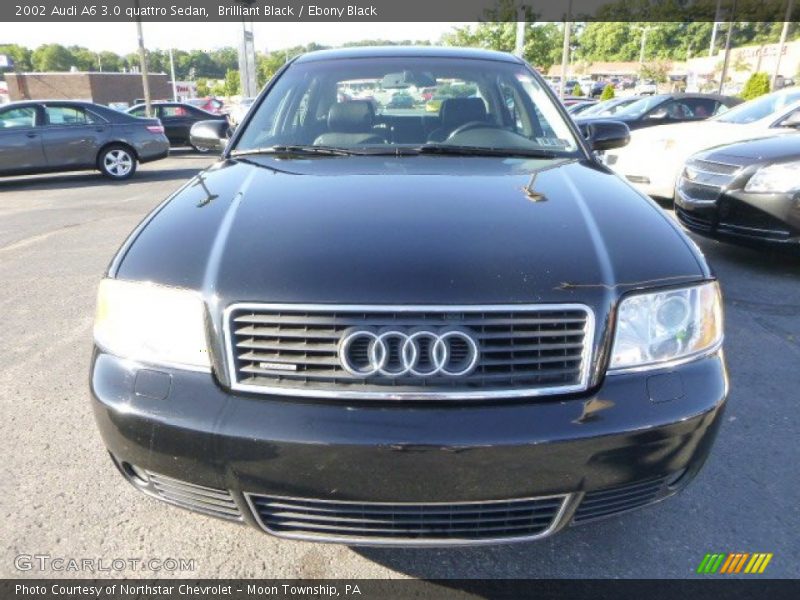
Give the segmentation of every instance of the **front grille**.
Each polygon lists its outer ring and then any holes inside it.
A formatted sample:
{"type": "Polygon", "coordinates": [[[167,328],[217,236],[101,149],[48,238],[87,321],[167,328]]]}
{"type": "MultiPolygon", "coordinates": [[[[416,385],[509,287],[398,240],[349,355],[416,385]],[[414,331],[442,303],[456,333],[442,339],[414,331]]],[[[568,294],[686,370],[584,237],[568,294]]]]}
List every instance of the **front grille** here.
{"type": "Polygon", "coordinates": [[[661,497],[665,487],[667,477],[661,477],[647,480],[623,486],[590,492],[585,495],[574,515],[573,522],[578,523],[611,516],[650,504],[661,497]]]}
{"type": "Polygon", "coordinates": [[[249,495],[248,499],[260,524],[267,532],[284,537],[349,543],[450,544],[532,539],[548,534],[556,525],[566,503],[567,496],[461,503],[368,503],[290,498],[271,496],[249,495]]]}
{"type": "Polygon", "coordinates": [[[188,509],[224,519],[241,521],[242,517],[239,508],[227,490],[217,489],[193,484],[151,472],[147,472],[150,484],[146,489],[153,495],[165,501],[188,509]]]}
{"type": "Polygon", "coordinates": [[[698,159],[690,159],[686,164],[679,180],[678,187],[684,198],[687,202],[713,203],[719,198],[724,188],[732,182],[740,170],[741,166],[698,159]]]}
{"type": "Polygon", "coordinates": [[[691,229],[696,230],[709,232],[713,229],[714,224],[711,220],[704,218],[696,213],[691,211],[687,211],[676,206],[675,212],[678,220],[691,229]]]}
{"type": "Polygon", "coordinates": [[[234,389],[275,394],[340,398],[476,398],[526,396],[583,391],[587,386],[594,324],[593,313],[584,305],[524,305],[477,307],[349,306],[316,305],[312,306],[240,304],[228,308],[225,316],[227,349],[234,389]],[[399,332],[386,339],[386,369],[381,372],[369,373],[370,338],[387,331],[399,332]],[[416,370],[404,372],[402,340],[424,330],[433,335],[417,337],[416,370]],[[447,362],[438,373],[432,366],[436,336],[447,339],[449,353],[447,362]],[[352,332],[367,332],[351,344],[352,332]],[[475,362],[470,364],[468,352],[474,352],[475,362]]]}

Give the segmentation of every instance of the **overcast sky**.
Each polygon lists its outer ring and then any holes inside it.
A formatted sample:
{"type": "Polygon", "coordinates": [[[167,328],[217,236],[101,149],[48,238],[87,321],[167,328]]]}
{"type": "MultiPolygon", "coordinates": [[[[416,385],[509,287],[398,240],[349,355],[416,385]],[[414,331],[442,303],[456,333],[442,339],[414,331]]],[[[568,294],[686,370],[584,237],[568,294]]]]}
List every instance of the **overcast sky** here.
{"type": "MultiPolygon", "coordinates": [[[[326,23],[274,23],[256,22],[255,27],[255,42],[257,50],[276,50],[312,42],[333,46],[362,39],[413,40],[438,40],[440,35],[461,23],[358,23],[348,22],[326,23]]],[[[16,43],[32,47],[47,43],[84,46],[94,51],[109,50],[122,54],[135,51],[137,42],[135,23],[15,23],[12,27],[6,26],[0,34],[0,43],[16,43]]],[[[146,46],[154,48],[200,49],[209,50],[221,47],[238,45],[241,24],[234,22],[227,23],[143,23],[146,46]]]]}

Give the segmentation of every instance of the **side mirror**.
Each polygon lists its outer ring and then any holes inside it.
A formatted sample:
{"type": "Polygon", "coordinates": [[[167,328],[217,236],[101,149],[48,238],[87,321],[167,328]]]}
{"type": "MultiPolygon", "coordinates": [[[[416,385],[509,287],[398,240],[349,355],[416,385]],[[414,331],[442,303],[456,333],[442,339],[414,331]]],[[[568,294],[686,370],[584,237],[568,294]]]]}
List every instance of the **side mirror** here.
{"type": "Polygon", "coordinates": [[[623,122],[607,120],[600,120],[596,121],[590,121],[579,124],[579,128],[582,133],[589,143],[590,147],[593,151],[602,151],[622,147],[628,144],[630,140],[630,131],[627,125],[623,122]]]}
{"type": "Polygon", "coordinates": [[[201,148],[208,148],[220,151],[224,150],[227,144],[229,136],[229,125],[227,121],[219,120],[198,121],[193,125],[190,131],[190,140],[192,145],[201,148]]]}
{"type": "Polygon", "coordinates": [[[797,110],[792,113],[785,119],[779,124],[783,127],[789,127],[797,129],[800,128],[800,110],[797,110]]]}

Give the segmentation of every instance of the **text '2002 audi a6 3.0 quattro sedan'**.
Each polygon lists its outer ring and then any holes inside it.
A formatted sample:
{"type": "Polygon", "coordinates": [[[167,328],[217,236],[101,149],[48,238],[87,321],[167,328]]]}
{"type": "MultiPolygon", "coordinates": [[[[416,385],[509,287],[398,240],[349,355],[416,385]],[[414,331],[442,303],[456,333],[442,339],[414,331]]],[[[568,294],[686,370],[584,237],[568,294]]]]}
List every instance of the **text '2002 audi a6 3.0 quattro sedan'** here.
{"type": "Polygon", "coordinates": [[[195,141],[207,146],[227,144],[222,159],[154,210],[121,247],[99,289],[91,384],[96,420],[120,473],[139,490],[173,504],[256,526],[281,537],[357,544],[475,544],[536,539],[566,527],[651,504],[677,492],[693,478],[707,457],[719,425],[727,393],[719,287],[702,256],[660,209],[594,159],[592,152],[625,144],[629,130],[616,122],[596,122],[579,133],[539,76],[515,56],[485,51],[425,48],[358,49],[316,52],[294,59],[275,76],[228,142],[224,123],[195,124],[195,141]],[[429,111],[419,91],[425,87],[443,98],[436,112],[429,111]],[[412,106],[388,107],[397,89],[413,98],[412,106]]]}

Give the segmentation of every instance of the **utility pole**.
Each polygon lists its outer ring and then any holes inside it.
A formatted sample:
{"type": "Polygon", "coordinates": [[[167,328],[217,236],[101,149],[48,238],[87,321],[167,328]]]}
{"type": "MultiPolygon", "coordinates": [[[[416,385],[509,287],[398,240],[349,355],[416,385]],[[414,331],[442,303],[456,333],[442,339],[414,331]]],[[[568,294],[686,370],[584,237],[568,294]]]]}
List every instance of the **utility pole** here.
{"type": "Polygon", "coordinates": [[[178,101],[177,87],[174,61],[173,48],[170,46],[169,51],[170,68],[172,84],[173,96],[173,101],[176,102],[178,101]]]}
{"type": "Polygon", "coordinates": [[[571,20],[571,12],[572,0],[569,0],[568,9],[564,25],[564,35],[562,53],[561,84],[559,93],[562,100],[566,94],[565,87],[566,87],[567,73],[570,55],[571,20]]]}
{"type": "Polygon", "coordinates": [[[733,2],[728,23],[728,30],[726,36],[726,40],[723,66],[719,86],[718,93],[722,95],[724,83],[726,78],[729,65],[731,40],[733,31],[736,6],[736,0],[733,0],[733,2]]]}
{"type": "Polygon", "coordinates": [[[711,38],[709,50],[709,57],[713,56],[714,51],[719,20],[720,20],[721,0],[717,0],[716,8],[715,13],[715,19],[713,25],[711,38]]]}
{"type": "Polygon", "coordinates": [[[775,68],[772,78],[771,85],[771,90],[774,91],[779,73],[779,71],[782,55],[784,51],[790,23],[794,1],[795,0],[788,0],[786,13],[779,44],[775,68]]]}
{"type": "Polygon", "coordinates": [[[640,27],[642,34],[639,59],[640,66],[644,63],[645,55],[646,44],[647,34],[650,29],[649,25],[640,27]]]}
{"type": "Polygon", "coordinates": [[[143,89],[145,104],[145,113],[148,117],[152,115],[152,106],[149,83],[146,51],[144,42],[141,18],[139,15],[140,11],[139,0],[135,0],[135,6],[137,14],[136,20],[139,52],[143,89]]]}
{"type": "Polygon", "coordinates": [[[520,6],[518,10],[518,20],[516,24],[516,38],[514,54],[523,59],[524,51],[525,32],[526,20],[526,16],[524,7],[520,6]]]}

